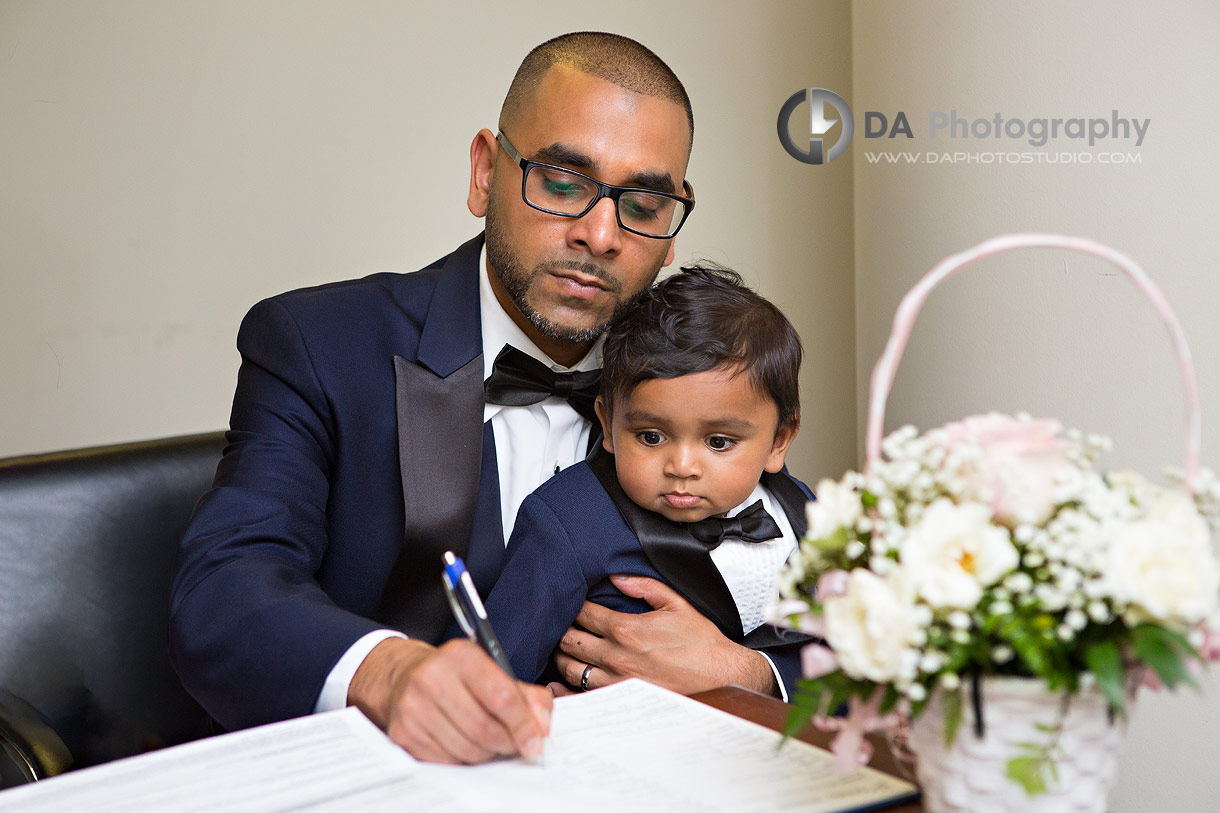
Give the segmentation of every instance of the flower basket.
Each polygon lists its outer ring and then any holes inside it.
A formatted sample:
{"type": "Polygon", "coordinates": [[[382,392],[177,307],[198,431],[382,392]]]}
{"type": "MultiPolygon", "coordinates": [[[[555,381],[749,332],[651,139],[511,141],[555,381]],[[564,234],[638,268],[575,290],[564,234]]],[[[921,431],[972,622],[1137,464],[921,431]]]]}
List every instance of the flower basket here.
{"type": "Polygon", "coordinates": [[[986,709],[985,736],[978,736],[973,704],[964,704],[959,732],[949,747],[944,742],[944,692],[934,692],[923,713],[910,726],[910,747],[918,754],[917,772],[927,810],[967,813],[990,810],[1050,813],[1057,811],[1100,813],[1106,810],[1106,799],[1116,775],[1118,757],[1126,732],[1125,720],[1111,717],[1105,697],[1094,685],[1070,696],[1049,690],[1041,679],[991,676],[980,681],[981,706],[986,709]],[[1014,756],[1032,767],[1044,764],[1055,766],[1049,783],[1031,798],[1023,784],[1006,779],[1007,766],[1014,756]]]}
{"type": "Polygon", "coordinates": [[[1220,656],[1220,568],[1210,538],[1220,521],[1220,487],[1214,474],[1199,467],[1201,424],[1196,379],[1184,333],[1160,290],[1129,257],[1091,240],[1055,235],[1027,234],[998,237],[941,261],[900,302],[888,343],[872,374],[864,472],[820,482],[808,511],[808,531],[780,578],[781,600],[772,615],[825,639],[804,651],[805,674],[790,723],[795,729],[812,715],[824,725],[841,729],[833,744],[843,771],[862,759],[863,730],[907,725],[927,806],[933,810],[1104,810],[1130,698],[1142,674],[1169,687],[1192,682],[1191,665],[1220,656]],[[1151,302],[1169,329],[1186,392],[1188,411],[1185,464],[1174,487],[1157,486],[1133,472],[1103,472],[1096,461],[1110,446],[1108,439],[1066,430],[1056,421],[993,414],[973,417],[921,434],[909,426],[881,439],[888,393],[917,314],[934,286],[982,258],[1023,247],[1057,248],[1099,256],[1118,267],[1151,302]],[[846,705],[847,717],[825,717],[846,705]]]}

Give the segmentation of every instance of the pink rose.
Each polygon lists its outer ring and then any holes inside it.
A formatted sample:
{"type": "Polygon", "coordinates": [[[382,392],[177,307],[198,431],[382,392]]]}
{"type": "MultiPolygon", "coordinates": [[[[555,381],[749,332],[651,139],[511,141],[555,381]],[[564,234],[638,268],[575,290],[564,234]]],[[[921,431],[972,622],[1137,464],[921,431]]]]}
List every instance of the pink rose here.
{"type": "Polygon", "coordinates": [[[819,577],[816,586],[816,596],[823,602],[825,599],[844,595],[847,590],[849,573],[839,568],[822,573],[819,577]]]}
{"type": "Polygon", "coordinates": [[[839,669],[839,663],[833,651],[827,646],[817,643],[810,643],[801,649],[802,676],[809,679],[820,678],[839,669]]]}
{"type": "Polygon", "coordinates": [[[989,503],[997,520],[1010,525],[1025,523],[1039,525],[1049,518],[1055,507],[1053,495],[1056,486],[1063,476],[1075,468],[1067,456],[1072,446],[1062,435],[1062,425],[1056,420],[1019,418],[997,413],[969,417],[959,422],[949,424],[930,434],[933,440],[950,449],[967,442],[980,448],[981,457],[962,472],[970,496],[989,503]]]}

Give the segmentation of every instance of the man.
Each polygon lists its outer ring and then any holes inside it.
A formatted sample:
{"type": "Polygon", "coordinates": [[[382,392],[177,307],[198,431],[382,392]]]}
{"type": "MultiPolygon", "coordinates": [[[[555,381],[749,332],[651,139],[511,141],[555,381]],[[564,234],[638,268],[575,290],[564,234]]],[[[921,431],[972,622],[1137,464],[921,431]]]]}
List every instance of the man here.
{"type": "MultiPolygon", "coordinates": [[[[520,501],[554,472],[583,458],[594,438],[578,391],[590,390],[589,376],[562,382],[555,398],[492,397],[498,376],[520,377],[492,363],[507,344],[551,370],[591,373],[599,364],[596,340],[612,316],[673,260],[673,237],[694,204],[684,177],[694,128],[688,100],[679,80],[653,53],[622,36],[585,33],[556,38],[527,55],[506,96],[497,134],[480,130],[471,145],[470,211],[486,220],[486,233],[417,274],[387,274],[286,294],[255,305],[237,337],[242,359],[226,453],[184,539],[172,601],[171,655],[186,686],[223,726],[238,727],[354,704],[413,755],[426,760],[473,763],[512,753],[537,754],[549,726],[551,695],[540,687],[512,683],[480,649],[463,640],[436,646],[449,615],[439,582],[441,552],[450,548],[464,556],[481,592],[491,589],[520,501]]],[[[731,642],[674,591],[650,579],[620,581],[620,589],[657,609],[636,617],[586,604],[556,660],[568,683],[596,687],[636,675],[687,693],[733,682],[774,692],[776,676],[765,657],[731,642]]]]}

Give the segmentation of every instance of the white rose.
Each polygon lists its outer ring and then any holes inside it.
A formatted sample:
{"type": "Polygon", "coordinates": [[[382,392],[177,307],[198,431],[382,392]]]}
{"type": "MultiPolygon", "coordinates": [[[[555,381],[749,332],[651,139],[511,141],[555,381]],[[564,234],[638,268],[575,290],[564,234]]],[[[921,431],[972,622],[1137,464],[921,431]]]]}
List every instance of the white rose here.
{"type": "Polygon", "coordinates": [[[859,495],[849,486],[828,479],[824,479],[819,482],[815,491],[817,500],[806,505],[807,535],[813,539],[827,538],[843,527],[849,528],[854,526],[863,513],[859,495]]]}
{"type": "Polygon", "coordinates": [[[898,677],[915,632],[911,603],[898,583],[900,576],[884,579],[865,569],[858,568],[850,571],[845,592],[841,595],[825,599],[824,607],[827,641],[834,650],[844,671],[853,678],[887,682],[898,677]]]}
{"type": "Polygon", "coordinates": [[[900,549],[900,559],[917,594],[934,606],[971,609],[979,602],[983,587],[996,583],[1018,565],[1019,556],[1006,531],[990,523],[991,509],[979,503],[956,505],[941,497],[932,503],[916,525],[906,534],[900,549]]]}
{"type": "Polygon", "coordinates": [[[1201,621],[1215,612],[1220,604],[1220,568],[1211,549],[1207,525],[1188,498],[1180,492],[1162,491],[1143,519],[1112,526],[1109,543],[1102,558],[1102,575],[1107,594],[1119,603],[1133,605],[1134,618],[1186,624],[1201,621]]]}

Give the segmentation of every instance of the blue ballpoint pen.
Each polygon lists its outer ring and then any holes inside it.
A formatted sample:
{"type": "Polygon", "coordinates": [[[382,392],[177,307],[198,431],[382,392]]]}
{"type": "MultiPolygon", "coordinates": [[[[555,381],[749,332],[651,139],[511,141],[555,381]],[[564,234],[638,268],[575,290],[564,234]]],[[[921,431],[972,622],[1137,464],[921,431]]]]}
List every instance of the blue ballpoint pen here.
{"type": "Polygon", "coordinates": [[[462,559],[450,551],[443,553],[444,568],[442,578],[453,614],[468,637],[483,648],[510,677],[515,679],[515,675],[493,630],[485,609],[462,559]]]}
{"type": "MultiPolygon", "coordinates": [[[[515,675],[493,630],[484,606],[462,559],[450,551],[443,553],[444,566],[442,580],[453,614],[469,639],[483,648],[509,677],[515,681],[515,675]]],[[[535,764],[542,765],[543,754],[528,760],[535,764]]],[[[521,701],[526,702],[523,693],[521,701]]]]}

